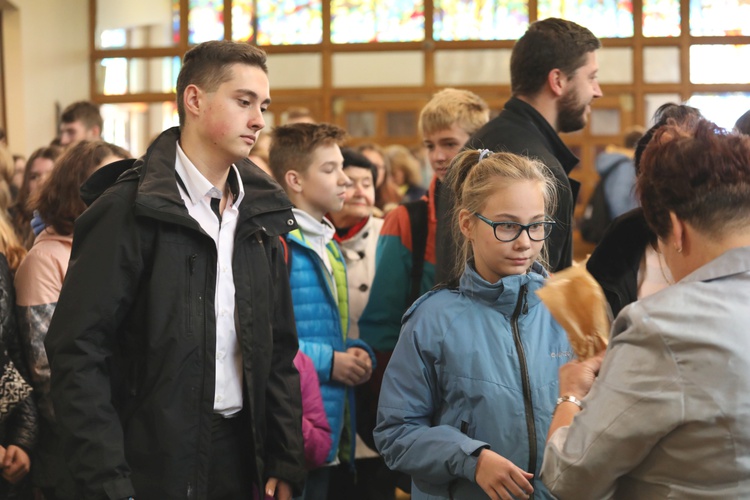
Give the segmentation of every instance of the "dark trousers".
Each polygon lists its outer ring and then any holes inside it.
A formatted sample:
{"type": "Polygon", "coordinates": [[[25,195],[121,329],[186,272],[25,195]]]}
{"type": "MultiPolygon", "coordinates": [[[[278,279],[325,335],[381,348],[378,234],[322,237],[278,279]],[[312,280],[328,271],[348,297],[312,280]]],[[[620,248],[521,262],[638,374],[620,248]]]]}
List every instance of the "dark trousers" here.
{"type": "Polygon", "coordinates": [[[392,472],[385,464],[383,459],[379,457],[356,460],[356,475],[351,471],[350,464],[346,463],[341,464],[331,470],[331,475],[327,500],[348,500],[352,499],[363,500],[395,500],[395,494],[397,473],[392,472]]]}
{"type": "Polygon", "coordinates": [[[231,418],[224,418],[217,414],[212,417],[212,444],[210,458],[210,466],[208,480],[208,500],[229,500],[250,499],[254,498],[254,489],[252,480],[254,468],[250,447],[249,431],[250,427],[247,410],[243,409],[238,416],[231,418]]]}
{"type": "Polygon", "coordinates": [[[329,479],[332,467],[321,467],[319,468],[308,471],[307,478],[305,482],[304,490],[302,495],[293,500],[326,500],[328,493],[328,489],[329,479]]]}

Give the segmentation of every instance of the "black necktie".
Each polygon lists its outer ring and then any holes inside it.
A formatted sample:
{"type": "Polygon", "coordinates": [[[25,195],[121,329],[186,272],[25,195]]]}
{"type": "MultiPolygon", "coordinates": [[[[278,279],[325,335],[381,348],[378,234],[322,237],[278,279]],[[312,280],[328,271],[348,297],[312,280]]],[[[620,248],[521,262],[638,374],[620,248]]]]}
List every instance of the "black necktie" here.
{"type": "Polygon", "coordinates": [[[214,212],[217,217],[220,224],[221,224],[222,218],[220,210],[220,198],[213,198],[212,196],[210,203],[212,211],[214,212]]]}

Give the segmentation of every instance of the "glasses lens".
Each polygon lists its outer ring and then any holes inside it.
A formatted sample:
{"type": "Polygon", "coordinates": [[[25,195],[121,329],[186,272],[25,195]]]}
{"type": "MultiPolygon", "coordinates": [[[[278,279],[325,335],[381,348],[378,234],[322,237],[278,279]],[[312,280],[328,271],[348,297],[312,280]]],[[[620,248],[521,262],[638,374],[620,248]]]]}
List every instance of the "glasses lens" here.
{"type": "Polygon", "coordinates": [[[522,229],[521,225],[517,223],[507,222],[509,223],[500,223],[495,226],[495,235],[498,240],[505,242],[511,241],[515,239],[519,236],[522,229]]]}
{"type": "Polygon", "coordinates": [[[542,241],[546,239],[550,236],[552,228],[552,223],[548,222],[538,222],[530,225],[528,230],[529,234],[531,240],[536,241],[542,241]]]}

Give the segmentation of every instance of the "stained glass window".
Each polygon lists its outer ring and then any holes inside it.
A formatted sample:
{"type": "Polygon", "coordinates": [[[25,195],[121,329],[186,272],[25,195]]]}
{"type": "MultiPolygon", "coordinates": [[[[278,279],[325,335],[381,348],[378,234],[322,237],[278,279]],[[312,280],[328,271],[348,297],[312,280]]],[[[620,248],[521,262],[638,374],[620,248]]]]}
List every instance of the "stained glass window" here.
{"type": "Polygon", "coordinates": [[[278,0],[257,2],[257,19],[258,23],[257,42],[260,45],[317,44],[322,42],[322,7],[321,0],[278,0]]]}
{"type": "Polygon", "coordinates": [[[514,40],[523,35],[528,26],[528,3],[524,0],[434,0],[433,36],[435,40],[514,40]]]}
{"type": "Polygon", "coordinates": [[[745,36],[750,35],[750,3],[746,0],[690,0],[690,35],[695,36],[727,36],[740,35],[745,36]]]}
{"type": "Polygon", "coordinates": [[[692,45],[690,49],[690,82],[700,84],[745,84],[750,81],[750,65],[738,62],[750,61],[750,45],[692,45]]]}
{"type": "Polygon", "coordinates": [[[214,40],[221,40],[224,36],[224,4],[223,0],[190,0],[189,5],[189,14],[188,18],[189,34],[188,40],[190,44],[197,44],[205,41],[214,40]]]}
{"type": "Polygon", "coordinates": [[[632,37],[634,33],[632,0],[573,0],[569,1],[555,0],[538,0],[538,19],[553,17],[568,19],[588,28],[598,37],[612,38],[623,37],[632,37]]]}
{"type": "Polygon", "coordinates": [[[680,35],[681,31],[680,0],[643,0],[643,19],[642,32],[645,37],[675,37],[680,35]]]}
{"type": "Polygon", "coordinates": [[[253,39],[254,29],[252,21],[254,10],[254,0],[233,0],[231,13],[232,17],[232,39],[235,41],[248,41],[253,39]]]}
{"type": "Polygon", "coordinates": [[[171,9],[172,23],[172,40],[175,45],[180,43],[180,0],[172,0],[171,9]]]}
{"type": "Polygon", "coordinates": [[[401,42],[417,41],[424,40],[424,31],[425,21],[423,0],[331,0],[331,39],[333,43],[401,42]]]}

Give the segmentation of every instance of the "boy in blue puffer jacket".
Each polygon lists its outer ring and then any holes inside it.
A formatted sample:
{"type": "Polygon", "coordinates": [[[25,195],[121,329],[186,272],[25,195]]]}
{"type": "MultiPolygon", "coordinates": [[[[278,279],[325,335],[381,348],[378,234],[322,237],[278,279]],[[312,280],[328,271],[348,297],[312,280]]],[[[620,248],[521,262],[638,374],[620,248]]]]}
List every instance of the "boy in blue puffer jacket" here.
{"type": "MultiPolygon", "coordinates": [[[[293,210],[299,228],[286,235],[287,261],[300,349],[313,360],[320,383],[325,410],[332,432],[332,446],[327,461],[328,465],[346,462],[354,464],[355,424],[353,387],[368,380],[372,372],[374,354],[363,341],[348,339],[348,293],[345,262],[338,246],[333,240],[335,228],[324,214],[341,210],[349,180],[343,171],[343,158],[339,146],[345,135],[344,130],[329,124],[300,123],[276,128],[269,156],[271,170],[295,206],[293,210]]],[[[303,499],[308,500],[326,499],[331,467],[323,467],[309,472],[303,499]]]]}

